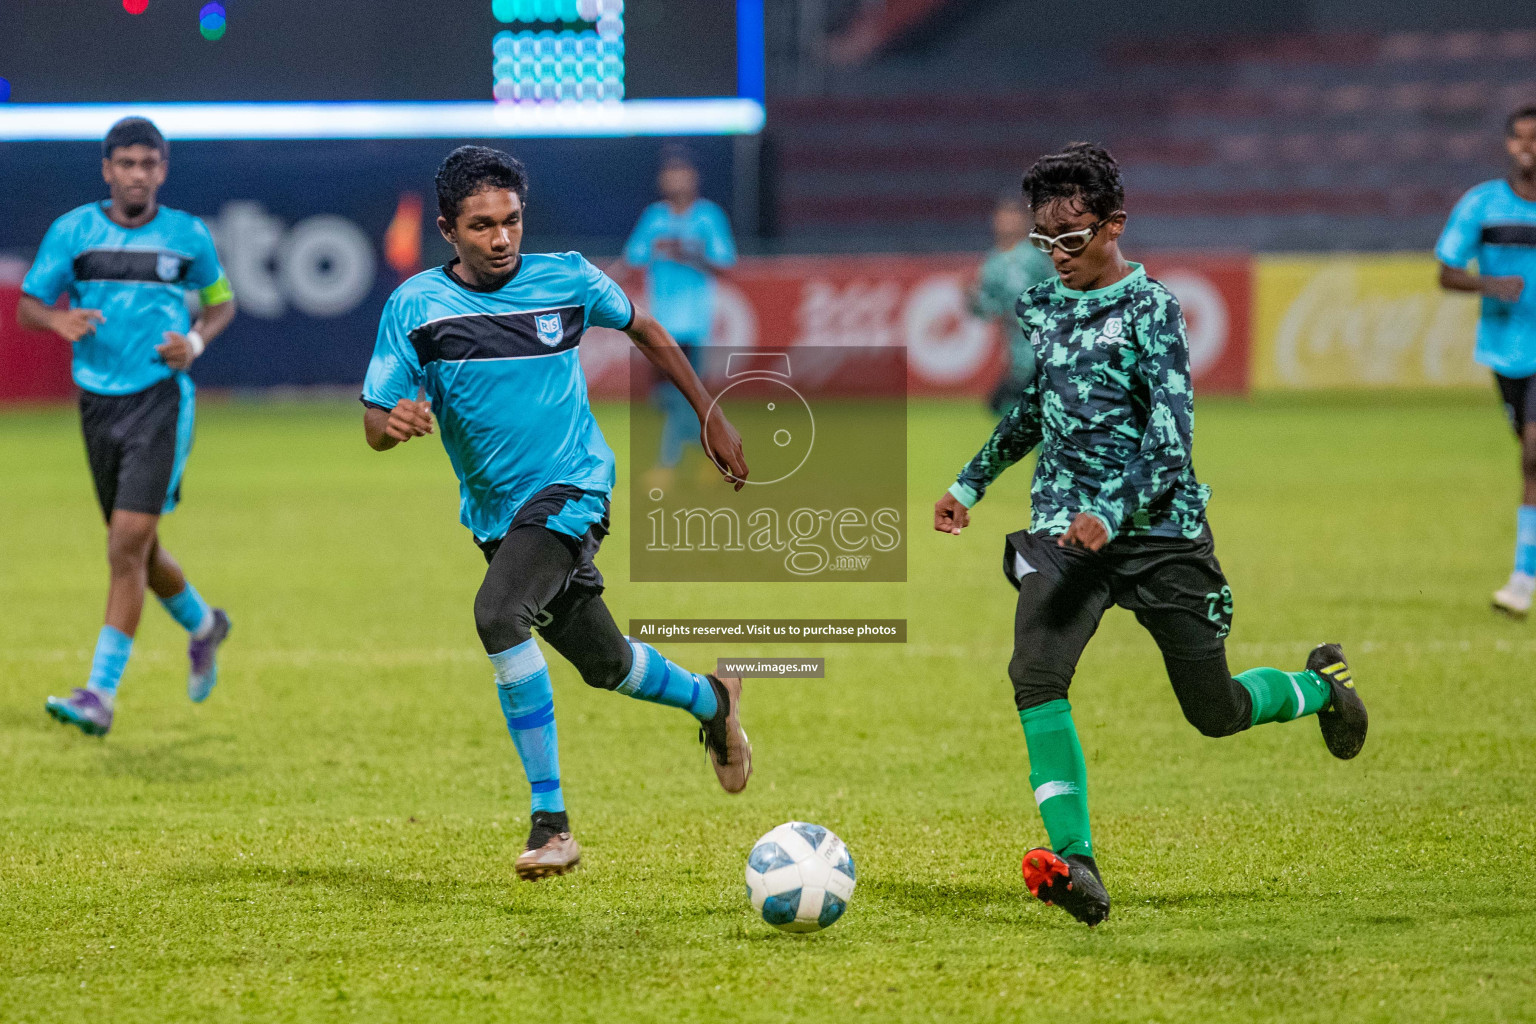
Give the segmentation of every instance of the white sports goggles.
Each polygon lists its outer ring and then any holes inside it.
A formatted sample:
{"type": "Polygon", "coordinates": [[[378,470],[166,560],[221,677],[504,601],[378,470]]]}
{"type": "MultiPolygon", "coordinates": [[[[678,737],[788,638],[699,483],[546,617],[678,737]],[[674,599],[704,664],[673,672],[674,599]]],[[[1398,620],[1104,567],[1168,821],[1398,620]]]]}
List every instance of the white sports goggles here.
{"type": "Polygon", "coordinates": [[[1030,243],[1041,252],[1048,254],[1055,248],[1059,248],[1069,256],[1084,250],[1101,227],[1122,211],[1117,211],[1110,215],[1085,228],[1052,237],[1033,231],[1027,236],[1030,243]]]}

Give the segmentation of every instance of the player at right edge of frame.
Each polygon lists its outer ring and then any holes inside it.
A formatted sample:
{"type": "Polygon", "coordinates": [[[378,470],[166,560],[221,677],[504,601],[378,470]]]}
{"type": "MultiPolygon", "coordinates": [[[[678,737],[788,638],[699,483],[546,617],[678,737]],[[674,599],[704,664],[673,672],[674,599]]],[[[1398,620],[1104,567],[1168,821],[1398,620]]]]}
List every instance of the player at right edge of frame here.
{"type": "Polygon", "coordinates": [[[1223,737],[1266,723],[1317,715],[1328,750],[1339,759],[1354,758],[1365,743],[1368,719],[1339,644],[1316,646],[1301,672],[1256,667],[1234,677],[1228,670],[1224,644],[1232,621],[1232,595],[1217,559],[1205,513],[1209,489],[1197,481],[1192,464],[1193,396],[1185,325],[1175,296],[1122,255],[1117,243],[1127,221],[1118,165],[1105,150],[1080,142],[1038,161],[1024,177],[1023,189],[1036,218],[1030,241],[1051,256],[1058,274],[1021,295],[1016,310],[1036,355],[1036,369],[1020,400],[935,506],[935,530],[958,535],[969,522],[969,511],[1003,470],[1040,446],[1033,482],[1031,528],[1007,534],[1004,573],[1018,591],[1014,650],[1009,669],[1029,756],[1030,783],[1051,844],[1026,853],[1022,871],[1031,894],[1092,927],[1107,918],[1111,904],[1097,865],[1089,821],[1085,761],[1067,697],[1078,660],[1109,606],[1127,607],[1155,639],[1183,714],[1204,736],[1223,737]]]}
{"type": "Polygon", "coordinates": [[[1469,190],[1454,208],[1436,246],[1440,285],[1449,290],[1475,293],[1483,296],[1474,359],[1492,370],[1505,409],[1520,446],[1523,493],[1518,512],[1514,566],[1508,582],[1493,595],[1493,608],[1515,617],[1528,615],[1536,589],[1536,104],[1515,110],[1507,120],[1505,142],[1511,165],[1508,177],[1484,182],[1469,190]],[[1477,273],[1468,270],[1475,261],[1477,273]]]}

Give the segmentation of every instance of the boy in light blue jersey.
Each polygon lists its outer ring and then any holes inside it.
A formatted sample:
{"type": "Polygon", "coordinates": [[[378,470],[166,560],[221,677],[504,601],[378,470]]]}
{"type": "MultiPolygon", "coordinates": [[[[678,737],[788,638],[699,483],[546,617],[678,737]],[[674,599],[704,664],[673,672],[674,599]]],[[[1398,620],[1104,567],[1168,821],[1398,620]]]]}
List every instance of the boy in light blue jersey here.
{"type": "Polygon", "coordinates": [[[1521,445],[1523,499],[1517,514],[1517,541],[1514,570],[1507,584],[1493,595],[1493,608],[1520,618],[1528,614],[1536,588],[1536,108],[1535,104],[1515,111],[1506,122],[1506,147],[1512,163],[1508,178],[1489,181],[1472,188],[1456,205],[1436,246],[1442,287],[1481,294],[1483,300],[1474,358],[1492,370],[1508,415],[1521,445]],[[1468,272],[1474,262],[1477,273],[1468,272]]]}
{"type": "Polygon", "coordinates": [[[387,301],[363,392],[366,438],[375,451],[433,432],[434,412],[461,489],[461,519],[487,557],[488,569],[475,603],[476,627],[494,670],[504,717],[531,787],[532,829],[514,870],[529,881],[570,871],[580,862],[562,794],[551,683],[534,631],[577,667],[585,683],[640,699],[685,709],[694,716],[721,786],[731,794],[743,790],[751,773],[751,749],[739,719],[741,681],[687,672],[648,645],[621,635],[602,599],[603,580],[592,559],[606,533],[615,462],[589,407],[577,346],[589,326],[624,330],[697,411],[709,452],[739,491],[747,475],[739,435],[712,403],[682,351],[655,318],[637,311],[614,282],[579,254],[520,253],[527,180],[521,163],[496,150],[466,145],[450,154],[436,174],[440,229],[458,255],[451,263],[406,280],[387,301]]]}
{"type": "Polygon", "coordinates": [[[114,125],[104,140],[102,170],[112,200],[79,207],[53,222],[23,283],[18,318],[22,326],[52,332],[74,344],[72,374],[79,388],[83,433],[98,500],[107,524],[110,585],[105,622],[99,634],[88,683],[67,698],[49,697],[45,708],[52,717],[94,735],[105,735],[112,726],[117,689],[129,657],[147,586],[190,635],[188,697],[203,702],[217,680],[216,652],[231,628],[225,612],[208,606],[158,539],[158,521],[178,505],[182,476],[193,439],[194,389],[186,370],[233,318],[235,307],[208,229],[197,217],[156,204],[157,191],[167,178],[168,147],[161,133],[145,118],[127,118],[114,125]],[[200,293],[203,308],[194,324],[183,297],[188,290],[200,293]],[[67,293],[70,308],[53,307],[67,293]]]}
{"type": "MultiPolygon", "coordinates": [[[[664,153],[657,186],[663,198],[645,208],[625,246],[622,263],[648,271],[647,297],[651,314],[682,347],[696,372],[702,367],[703,347],[709,343],[717,302],[716,274],[736,263],[736,248],[727,215],[717,204],[700,197],[699,173],[687,151],[675,146],[664,153]]],[[[663,381],[655,394],[665,416],[656,475],[648,482],[662,487],[681,459],[685,444],[697,437],[692,409],[677,388],[663,381]]]]}

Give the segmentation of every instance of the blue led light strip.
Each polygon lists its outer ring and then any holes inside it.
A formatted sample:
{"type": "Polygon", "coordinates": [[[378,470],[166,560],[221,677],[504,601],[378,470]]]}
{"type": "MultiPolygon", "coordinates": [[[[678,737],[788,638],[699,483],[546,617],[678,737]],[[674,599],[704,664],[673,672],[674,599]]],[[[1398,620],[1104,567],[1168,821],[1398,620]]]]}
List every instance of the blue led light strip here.
{"type": "Polygon", "coordinates": [[[766,101],[766,73],[765,34],[763,0],[737,0],[737,93],[739,97],[749,98],[761,103],[766,101]]]}
{"type": "Polygon", "coordinates": [[[99,140],[116,120],[132,114],[152,118],[169,139],[323,139],[585,137],[751,134],[761,131],[766,116],[761,102],[745,98],[627,100],[613,103],[527,104],[490,102],[370,103],[331,102],[314,103],[0,104],[0,141],[99,140]]]}

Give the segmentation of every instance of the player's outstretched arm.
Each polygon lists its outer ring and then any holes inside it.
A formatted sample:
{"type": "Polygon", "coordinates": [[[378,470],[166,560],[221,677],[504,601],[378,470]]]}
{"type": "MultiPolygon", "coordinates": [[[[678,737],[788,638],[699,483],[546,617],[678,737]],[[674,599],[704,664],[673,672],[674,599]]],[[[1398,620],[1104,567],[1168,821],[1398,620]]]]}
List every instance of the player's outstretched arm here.
{"type": "Polygon", "coordinates": [[[934,527],[936,531],[958,535],[969,523],[969,508],[981,499],[987,488],[1004,470],[1024,457],[1040,442],[1042,437],[1038,381],[1031,381],[1025,388],[1020,400],[1001,420],[986,443],[961,472],[956,482],[934,505],[934,527]]]}
{"type": "Polygon", "coordinates": [[[386,451],[414,437],[429,435],[434,431],[429,401],[403,399],[391,411],[372,406],[366,406],[364,419],[365,435],[369,446],[377,451],[386,451]]]}
{"type": "Polygon", "coordinates": [[[651,363],[678,388],[693,408],[701,423],[700,442],[717,466],[723,465],[728,472],[727,478],[738,492],[743,486],[750,471],[744,457],[740,435],[718,408],[693,369],[686,356],[667,331],[650,315],[636,310],[633,320],[625,332],[651,363]]]}
{"type": "Polygon", "coordinates": [[[1479,294],[1510,303],[1518,302],[1524,289],[1524,279],[1519,276],[1492,276],[1473,274],[1465,270],[1441,263],[1439,274],[1439,284],[1443,289],[1479,294]]]}
{"type": "Polygon", "coordinates": [[[1026,386],[1017,404],[1003,416],[988,440],[962,471],[955,486],[963,491],[966,507],[972,506],[984,495],[986,488],[1008,468],[1023,458],[1039,444],[1042,438],[1039,384],[1032,380],[1026,386]]]}
{"type": "Polygon", "coordinates": [[[93,332],[97,325],[106,322],[100,310],[83,308],[59,309],[46,305],[34,296],[22,292],[18,306],[17,321],[21,327],[33,330],[49,331],[72,343],[93,332]]]}

